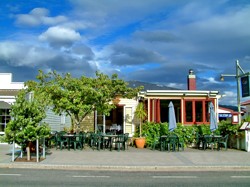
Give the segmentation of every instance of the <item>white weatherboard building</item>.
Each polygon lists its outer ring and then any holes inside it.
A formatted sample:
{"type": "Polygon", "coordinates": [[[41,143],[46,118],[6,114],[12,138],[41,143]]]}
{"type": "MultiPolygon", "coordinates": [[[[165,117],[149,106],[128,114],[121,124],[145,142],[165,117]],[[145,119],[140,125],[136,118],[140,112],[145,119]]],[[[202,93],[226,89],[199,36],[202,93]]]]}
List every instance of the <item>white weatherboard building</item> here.
{"type": "MultiPolygon", "coordinates": [[[[7,124],[10,120],[11,118],[10,113],[11,105],[15,102],[16,98],[15,98],[20,90],[24,88],[24,82],[12,82],[12,74],[10,73],[0,73],[0,135],[4,134],[4,131],[7,124]]],[[[52,131],[58,131],[63,130],[63,127],[67,126],[68,128],[71,124],[71,122],[70,118],[64,115],[59,116],[54,114],[51,110],[48,110],[46,114],[47,115],[44,121],[50,125],[52,131]]]]}
{"type": "Polygon", "coordinates": [[[10,112],[11,104],[15,102],[15,98],[18,93],[18,91],[24,88],[24,83],[22,82],[12,82],[12,74],[10,73],[0,73],[0,134],[4,134],[4,130],[7,124],[10,120],[10,112]]]}

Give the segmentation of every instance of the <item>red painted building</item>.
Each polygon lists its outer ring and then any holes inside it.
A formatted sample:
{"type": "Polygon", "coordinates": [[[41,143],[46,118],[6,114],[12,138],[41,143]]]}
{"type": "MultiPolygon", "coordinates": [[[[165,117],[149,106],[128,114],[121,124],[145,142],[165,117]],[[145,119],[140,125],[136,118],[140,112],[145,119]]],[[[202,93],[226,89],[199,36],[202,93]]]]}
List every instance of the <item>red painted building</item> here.
{"type": "MultiPolygon", "coordinates": [[[[176,121],[185,125],[192,124],[209,124],[209,102],[213,102],[215,109],[215,113],[217,113],[218,107],[218,100],[220,96],[218,91],[204,91],[196,90],[196,78],[192,70],[190,70],[187,79],[188,86],[188,90],[147,90],[139,93],[139,98],[144,101],[148,114],[148,121],[153,122],[168,122],[168,105],[171,100],[174,105],[176,117],[176,121]]],[[[218,120],[218,114],[217,117],[218,120]]]]}

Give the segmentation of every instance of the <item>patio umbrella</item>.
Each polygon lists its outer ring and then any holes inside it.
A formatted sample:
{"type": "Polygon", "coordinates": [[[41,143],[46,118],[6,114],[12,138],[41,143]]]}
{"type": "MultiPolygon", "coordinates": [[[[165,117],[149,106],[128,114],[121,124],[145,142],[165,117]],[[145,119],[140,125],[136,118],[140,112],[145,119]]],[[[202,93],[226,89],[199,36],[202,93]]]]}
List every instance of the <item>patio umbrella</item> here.
{"type": "Polygon", "coordinates": [[[176,122],[175,113],[174,106],[172,102],[173,101],[170,102],[168,108],[169,106],[169,131],[171,132],[177,127],[176,122]]]}
{"type": "Polygon", "coordinates": [[[211,101],[209,105],[210,115],[210,131],[212,132],[216,130],[217,128],[218,130],[218,126],[216,117],[214,109],[214,106],[212,102],[211,101]]]}

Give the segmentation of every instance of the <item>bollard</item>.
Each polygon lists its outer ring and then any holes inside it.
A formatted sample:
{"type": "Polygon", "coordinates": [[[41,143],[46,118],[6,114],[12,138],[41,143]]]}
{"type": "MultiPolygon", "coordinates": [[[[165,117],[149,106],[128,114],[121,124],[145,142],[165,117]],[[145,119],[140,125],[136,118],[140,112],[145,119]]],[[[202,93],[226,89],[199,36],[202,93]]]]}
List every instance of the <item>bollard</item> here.
{"type": "Polygon", "coordinates": [[[30,161],[30,147],[26,147],[27,156],[27,160],[30,161]]]}

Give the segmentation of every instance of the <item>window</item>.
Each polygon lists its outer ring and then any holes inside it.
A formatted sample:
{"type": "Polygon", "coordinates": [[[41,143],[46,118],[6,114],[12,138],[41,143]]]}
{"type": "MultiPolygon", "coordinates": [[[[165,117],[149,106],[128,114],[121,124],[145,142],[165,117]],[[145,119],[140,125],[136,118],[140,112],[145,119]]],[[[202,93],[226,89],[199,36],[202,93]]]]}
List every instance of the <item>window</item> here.
{"type": "Polygon", "coordinates": [[[212,101],[205,101],[205,111],[206,109],[205,114],[206,117],[205,122],[209,122],[210,120],[210,116],[209,107],[209,103],[212,101]]]}
{"type": "Polygon", "coordinates": [[[193,112],[192,101],[186,101],[186,105],[185,103],[186,109],[186,121],[189,122],[193,122],[193,112]]]}
{"type": "Polygon", "coordinates": [[[66,119],[66,117],[64,113],[62,114],[61,114],[60,118],[61,116],[61,125],[65,125],[66,119]]]}
{"type": "Polygon", "coordinates": [[[210,100],[205,100],[199,99],[201,100],[186,100],[185,103],[185,118],[184,122],[188,124],[198,123],[199,124],[205,124],[209,122],[209,116],[208,107],[210,100]]]}
{"type": "Polygon", "coordinates": [[[10,120],[11,119],[10,114],[10,109],[0,109],[0,134],[3,134],[7,124],[10,120]]]}
{"type": "Polygon", "coordinates": [[[195,112],[196,110],[195,114],[196,122],[203,122],[203,110],[202,101],[196,101],[195,104],[195,112]]]}

